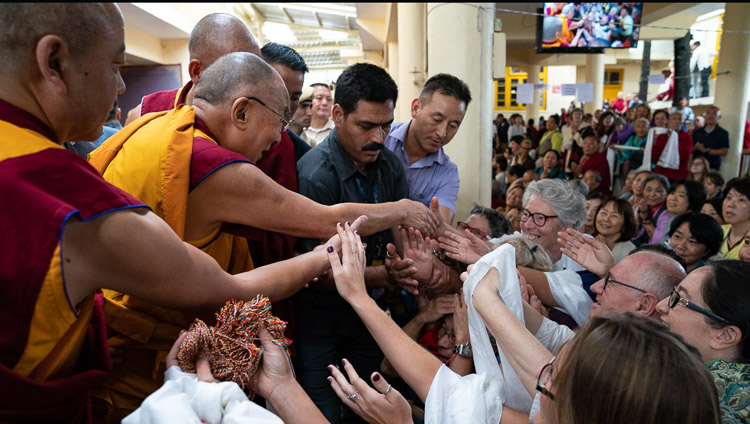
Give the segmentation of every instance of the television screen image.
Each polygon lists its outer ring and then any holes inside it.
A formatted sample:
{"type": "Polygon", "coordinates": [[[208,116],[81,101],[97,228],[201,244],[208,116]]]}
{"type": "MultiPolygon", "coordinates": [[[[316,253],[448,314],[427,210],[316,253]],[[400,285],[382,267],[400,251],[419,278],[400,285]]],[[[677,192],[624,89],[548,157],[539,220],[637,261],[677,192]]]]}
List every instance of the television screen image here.
{"type": "Polygon", "coordinates": [[[628,48],[637,46],[643,3],[544,3],[541,31],[538,31],[537,52],[575,52],[579,50],[583,52],[589,52],[593,49],[610,48],[628,48]]]}

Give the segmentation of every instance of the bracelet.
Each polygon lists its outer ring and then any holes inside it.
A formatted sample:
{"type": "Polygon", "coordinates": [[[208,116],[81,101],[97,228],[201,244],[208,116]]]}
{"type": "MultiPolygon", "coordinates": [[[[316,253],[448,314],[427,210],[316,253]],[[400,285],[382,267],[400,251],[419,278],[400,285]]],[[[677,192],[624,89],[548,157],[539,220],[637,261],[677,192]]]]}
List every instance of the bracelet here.
{"type": "Polygon", "coordinates": [[[445,253],[440,251],[436,249],[432,249],[432,254],[436,257],[442,262],[444,262],[446,258],[445,253]]]}

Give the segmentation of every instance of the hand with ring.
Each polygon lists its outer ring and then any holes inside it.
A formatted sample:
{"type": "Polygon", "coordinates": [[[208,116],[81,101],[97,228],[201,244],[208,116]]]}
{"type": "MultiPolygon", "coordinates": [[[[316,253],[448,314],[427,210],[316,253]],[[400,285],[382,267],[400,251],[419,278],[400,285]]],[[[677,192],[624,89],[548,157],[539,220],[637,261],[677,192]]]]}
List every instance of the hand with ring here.
{"type": "Polygon", "coordinates": [[[371,380],[375,389],[371,388],[365,381],[360,378],[349,361],[343,359],[342,363],[349,380],[335,367],[330,364],[328,368],[332,375],[328,380],[338,397],[352,410],[369,423],[390,424],[412,423],[411,414],[411,407],[404,397],[385,380],[379,373],[375,372],[371,375],[371,380]]]}

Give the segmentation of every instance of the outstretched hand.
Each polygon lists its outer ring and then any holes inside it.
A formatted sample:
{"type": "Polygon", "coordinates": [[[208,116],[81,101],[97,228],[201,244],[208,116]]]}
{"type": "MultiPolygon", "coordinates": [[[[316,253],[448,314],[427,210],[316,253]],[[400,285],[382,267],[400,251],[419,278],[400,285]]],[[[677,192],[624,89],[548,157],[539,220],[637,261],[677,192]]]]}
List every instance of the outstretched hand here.
{"type": "Polygon", "coordinates": [[[420,230],[424,234],[430,236],[434,236],[439,229],[440,225],[439,215],[435,216],[433,212],[421,203],[406,199],[399,200],[399,202],[404,209],[406,218],[400,224],[401,226],[406,228],[413,227],[420,230]]]}
{"type": "Polygon", "coordinates": [[[386,244],[387,255],[384,262],[389,281],[397,285],[413,295],[419,295],[418,289],[419,283],[414,277],[418,269],[414,265],[414,259],[402,258],[398,255],[396,247],[391,243],[386,244]]]}
{"type": "Polygon", "coordinates": [[[339,222],[337,226],[338,235],[341,241],[341,258],[331,245],[327,249],[328,257],[330,262],[337,290],[342,297],[350,303],[359,296],[368,296],[364,278],[365,264],[366,260],[365,251],[360,237],[348,223],[342,226],[339,222]]]}
{"type": "MultiPolygon", "coordinates": [[[[341,248],[341,238],[338,232],[331,237],[330,237],[328,241],[323,244],[326,249],[330,246],[333,247],[334,251],[338,252],[341,248]]],[[[353,230],[356,231],[363,225],[367,222],[368,218],[366,215],[362,215],[353,222],[350,225],[353,230]]]]}
{"type": "Polygon", "coordinates": [[[603,278],[614,265],[614,256],[605,243],[600,240],[585,236],[581,233],[571,228],[558,232],[558,242],[561,246],[559,251],[574,260],[589,271],[598,275],[603,278]]]}
{"type": "Polygon", "coordinates": [[[488,245],[468,230],[464,230],[465,237],[450,231],[446,231],[443,236],[438,238],[440,248],[444,250],[446,255],[450,258],[461,262],[465,264],[472,264],[476,262],[483,256],[491,251],[488,245]]]}
{"type": "Polygon", "coordinates": [[[342,360],[348,379],[335,367],[330,364],[328,368],[332,375],[328,379],[334,391],[343,403],[368,422],[380,424],[393,424],[412,423],[411,414],[411,407],[404,397],[385,380],[380,373],[374,372],[371,376],[372,383],[377,390],[372,389],[365,381],[360,378],[350,363],[346,359],[342,360]]]}
{"type": "Polygon", "coordinates": [[[402,227],[400,230],[401,237],[403,244],[403,249],[404,259],[412,259],[414,267],[416,271],[413,276],[420,284],[428,284],[433,274],[433,265],[431,249],[431,241],[429,237],[423,238],[419,230],[412,228],[406,229],[402,227]]]}

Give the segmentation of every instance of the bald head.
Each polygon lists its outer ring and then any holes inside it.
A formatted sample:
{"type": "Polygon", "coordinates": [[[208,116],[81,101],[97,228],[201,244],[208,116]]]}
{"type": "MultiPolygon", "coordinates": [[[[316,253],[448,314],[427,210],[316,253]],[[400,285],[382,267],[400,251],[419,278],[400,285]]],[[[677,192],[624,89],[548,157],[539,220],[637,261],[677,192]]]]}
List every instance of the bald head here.
{"type": "Polygon", "coordinates": [[[247,96],[261,97],[265,99],[287,99],[284,103],[288,106],[288,95],[283,81],[277,72],[260,57],[246,52],[235,52],[220,57],[204,71],[195,90],[195,102],[204,101],[213,106],[220,106],[231,102],[240,97],[247,96]]]}
{"type": "Polygon", "coordinates": [[[89,54],[99,46],[91,40],[112,39],[115,31],[122,30],[123,20],[120,11],[114,4],[94,3],[0,3],[0,57],[0,68],[6,73],[28,72],[38,42],[44,35],[57,35],[67,43],[73,56],[81,57],[89,54]]]}
{"type": "Polygon", "coordinates": [[[686,276],[685,271],[679,263],[670,257],[666,255],[651,251],[642,251],[630,255],[623,259],[620,263],[631,269],[633,273],[631,278],[635,285],[649,292],[654,294],[660,299],[668,297],[674,287],[676,287],[686,276]]]}
{"type": "Polygon", "coordinates": [[[244,23],[232,15],[221,13],[216,13],[205,16],[198,22],[191,33],[188,46],[190,59],[200,61],[206,67],[225,54],[236,52],[246,52],[261,56],[260,47],[255,38],[244,23]]]}

